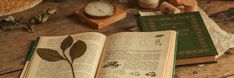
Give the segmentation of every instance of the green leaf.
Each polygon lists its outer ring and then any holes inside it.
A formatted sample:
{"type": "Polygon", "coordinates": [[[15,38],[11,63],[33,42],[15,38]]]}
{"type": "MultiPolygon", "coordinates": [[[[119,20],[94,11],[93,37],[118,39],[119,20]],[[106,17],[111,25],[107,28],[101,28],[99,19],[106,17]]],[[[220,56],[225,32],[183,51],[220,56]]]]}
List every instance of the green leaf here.
{"type": "Polygon", "coordinates": [[[80,56],[84,55],[85,51],[86,51],[87,47],[86,43],[80,40],[78,40],[78,41],[74,43],[70,50],[70,54],[72,61],[77,58],[82,57],[80,56]]]}
{"type": "Polygon", "coordinates": [[[38,48],[37,51],[38,55],[43,59],[51,62],[56,62],[57,61],[64,60],[64,59],[58,52],[58,51],[50,49],[40,48],[38,48]]]}
{"type": "Polygon", "coordinates": [[[70,36],[69,36],[63,40],[60,47],[61,48],[64,53],[65,51],[65,50],[71,46],[73,42],[73,38],[70,36]]]}

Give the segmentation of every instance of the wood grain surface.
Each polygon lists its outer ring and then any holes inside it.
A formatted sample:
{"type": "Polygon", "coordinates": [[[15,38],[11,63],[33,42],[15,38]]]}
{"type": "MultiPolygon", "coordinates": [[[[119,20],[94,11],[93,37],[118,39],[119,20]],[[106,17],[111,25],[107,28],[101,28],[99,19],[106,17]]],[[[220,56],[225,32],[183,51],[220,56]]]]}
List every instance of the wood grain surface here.
{"type": "MultiPolygon", "coordinates": [[[[47,22],[36,26],[35,29],[35,33],[27,33],[24,29],[20,29],[9,31],[0,31],[0,78],[18,78],[24,65],[27,53],[30,49],[31,43],[36,37],[41,36],[56,36],[61,35],[74,34],[91,31],[100,32],[109,35],[117,32],[128,31],[130,30],[128,29],[137,26],[135,15],[137,11],[137,6],[135,2],[129,2],[128,6],[125,4],[115,3],[121,5],[118,7],[122,7],[126,9],[128,14],[126,18],[111,25],[102,29],[96,29],[78,20],[74,15],[74,11],[83,6],[92,0],[67,0],[61,3],[57,3],[52,0],[46,0],[34,8],[12,15],[17,18],[23,17],[23,21],[26,22],[30,18],[44,11],[42,9],[53,8],[59,10],[56,14],[51,16],[47,22]]],[[[233,69],[234,63],[234,50],[230,50],[230,52],[218,58],[218,63],[214,64],[209,64],[201,66],[190,66],[176,67],[176,78],[229,78],[234,77],[234,67],[233,69]]],[[[234,6],[234,1],[214,1],[206,0],[208,1],[201,0],[203,1],[199,1],[199,6],[204,10],[210,15],[227,9],[234,6]]],[[[234,33],[234,21],[230,20],[228,21],[224,21],[218,23],[222,29],[230,33],[234,33]]],[[[5,17],[0,17],[1,19],[5,17]]],[[[135,0],[128,0],[133,1],[135,0]]],[[[115,1],[117,0],[112,0],[115,1]]]]}

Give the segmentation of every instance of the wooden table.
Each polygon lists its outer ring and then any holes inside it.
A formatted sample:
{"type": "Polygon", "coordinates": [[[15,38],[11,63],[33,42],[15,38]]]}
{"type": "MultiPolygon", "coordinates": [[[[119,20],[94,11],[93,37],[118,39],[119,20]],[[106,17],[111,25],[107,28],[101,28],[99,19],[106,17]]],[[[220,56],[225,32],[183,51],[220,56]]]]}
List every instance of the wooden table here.
{"type": "MultiPolygon", "coordinates": [[[[43,11],[43,9],[50,8],[55,8],[59,11],[57,14],[52,16],[47,22],[37,26],[35,29],[35,33],[30,33],[26,32],[22,29],[15,30],[11,31],[0,31],[0,78],[18,78],[24,65],[27,53],[30,49],[31,43],[37,36],[44,36],[61,35],[74,34],[82,32],[93,31],[99,32],[103,33],[107,35],[123,31],[129,31],[129,29],[136,26],[136,20],[134,15],[137,12],[136,7],[137,3],[131,2],[127,7],[121,6],[126,9],[128,14],[126,18],[105,28],[98,30],[91,27],[86,24],[79,21],[73,14],[76,9],[84,5],[91,0],[68,0],[64,2],[60,3],[53,2],[53,0],[47,0],[39,5],[33,8],[13,15],[17,18],[24,17],[23,22],[43,11]]],[[[234,78],[234,55],[231,54],[234,53],[232,49],[228,55],[224,55],[218,58],[218,63],[214,64],[210,64],[202,66],[192,66],[176,67],[176,78],[225,78],[233,76],[234,78]]],[[[230,7],[234,7],[234,1],[208,1],[210,0],[205,1],[199,1],[199,5],[202,9],[206,11],[209,16],[213,14],[227,9],[230,7]]],[[[219,22],[220,27],[226,31],[230,33],[234,33],[234,21],[227,21],[219,22]]],[[[131,0],[129,1],[135,1],[131,0]]]]}

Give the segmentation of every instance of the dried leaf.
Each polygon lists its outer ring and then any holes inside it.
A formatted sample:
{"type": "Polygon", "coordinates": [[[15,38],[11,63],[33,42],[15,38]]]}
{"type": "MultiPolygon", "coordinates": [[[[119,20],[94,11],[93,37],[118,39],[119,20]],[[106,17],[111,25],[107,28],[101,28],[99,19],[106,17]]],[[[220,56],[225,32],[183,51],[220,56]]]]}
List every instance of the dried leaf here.
{"type": "Polygon", "coordinates": [[[55,50],[42,48],[38,48],[40,49],[37,49],[37,52],[40,57],[45,60],[52,62],[61,61],[59,60],[64,60],[64,58],[55,50]]]}
{"type": "Polygon", "coordinates": [[[73,38],[70,36],[69,36],[63,40],[60,47],[61,48],[64,53],[65,51],[65,50],[71,46],[73,42],[73,38]]]}
{"type": "Polygon", "coordinates": [[[82,57],[80,56],[84,55],[85,51],[86,51],[87,47],[86,43],[80,40],[79,40],[75,43],[74,43],[70,50],[70,54],[72,61],[77,58],[82,57]]]}

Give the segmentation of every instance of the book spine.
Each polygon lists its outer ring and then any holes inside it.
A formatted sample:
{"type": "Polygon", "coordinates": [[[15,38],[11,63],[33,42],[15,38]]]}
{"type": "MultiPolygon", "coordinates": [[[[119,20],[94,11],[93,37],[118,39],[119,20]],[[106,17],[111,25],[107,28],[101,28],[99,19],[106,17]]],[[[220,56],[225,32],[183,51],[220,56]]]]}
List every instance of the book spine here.
{"type": "Polygon", "coordinates": [[[40,37],[37,37],[35,41],[33,43],[30,51],[28,52],[27,57],[27,61],[31,60],[33,54],[37,45],[39,41],[40,37]]]}
{"type": "Polygon", "coordinates": [[[142,21],[140,16],[138,16],[137,19],[137,28],[138,26],[139,30],[145,32],[143,30],[143,26],[142,25],[144,24],[141,23],[142,21]]]}
{"type": "Polygon", "coordinates": [[[26,62],[23,69],[19,78],[25,78],[25,74],[28,68],[28,65],[31,59],[33,54],[34,54],[35,49],[39,41],[40,37],[37,37],[35,41],[34,41],[32,45],[31,50],[30,49],[27,55],[26,62]]]}
{"type": "Polygon", "coordinates": [[[177,48],[179,35],[179,32],[176,32],[176,39],[175,43],[176,41],[175,45],[176,47],[174,53],[175,51],[174,58],[173,71],[172,70],[173,74],[172,72],[172,78],[175,78],[175,72],[176,62],[176,58],[177,54],[176,54],[178,49],[177,48]]]}

